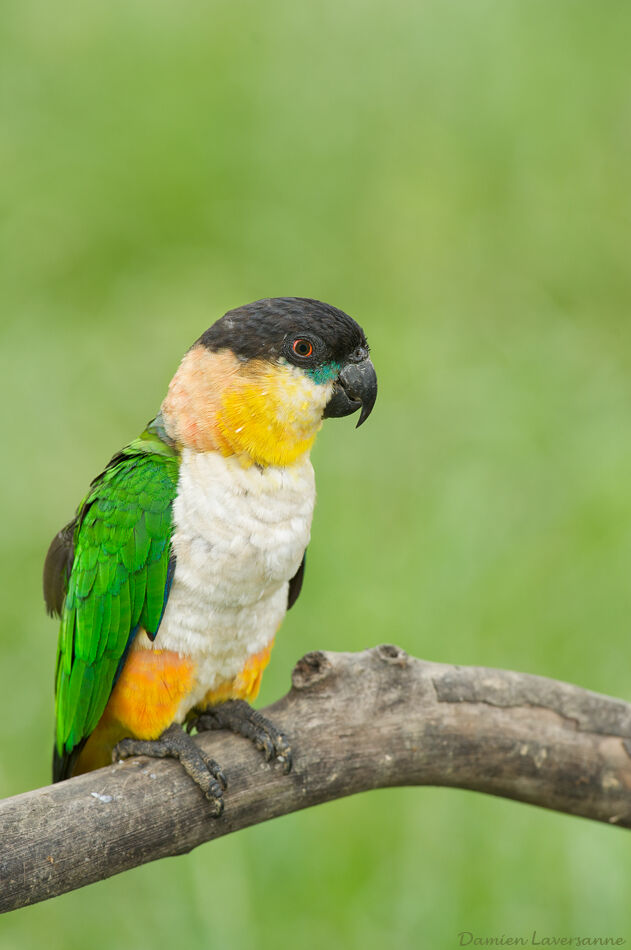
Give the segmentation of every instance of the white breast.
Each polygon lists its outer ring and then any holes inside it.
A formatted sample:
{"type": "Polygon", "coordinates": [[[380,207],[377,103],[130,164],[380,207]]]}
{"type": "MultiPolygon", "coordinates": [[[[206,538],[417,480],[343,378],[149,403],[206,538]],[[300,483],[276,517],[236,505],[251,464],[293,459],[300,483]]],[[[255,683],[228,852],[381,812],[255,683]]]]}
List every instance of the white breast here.
{"type": "Polygon", "coordinates": [[[272,639],[286,611],[289,581],[298,569],[309,540],[315,496],[314,472],[308,457],[288,468],[243,468],[235,457],[224,458],[217,452],[200,453],[185,449],[182,454],[177,498],[174,503],[174,524],[173,549],[177,560],[174,580],[155,646],[191,656],[197,664],[198,690],[186,701],[189,709],[208,691],[239,673],[248,657],[262,650],[272,639]]]}

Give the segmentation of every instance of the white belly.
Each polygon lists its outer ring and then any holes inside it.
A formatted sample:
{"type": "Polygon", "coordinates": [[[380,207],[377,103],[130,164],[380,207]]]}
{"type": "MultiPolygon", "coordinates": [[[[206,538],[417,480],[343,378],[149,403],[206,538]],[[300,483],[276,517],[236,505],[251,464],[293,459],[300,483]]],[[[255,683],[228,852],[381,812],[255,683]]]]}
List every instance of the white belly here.
{"type": "Polygon", "coordinates": [[[289,580],[295,575],[308,544],[315,497],[314,472],[308,457],[288,468],[243,468],[234,457],[224,458],[218,453],[197,453],[184,448],[174,512],[173,550],[177,559],[175,574],[168,602],[154,646],[190,656],[197,665],[197,686],[178,715],[178,720],[210,690],[237,675],[250,655],[260,652],[272,639],[286,612],[289,580]]]}

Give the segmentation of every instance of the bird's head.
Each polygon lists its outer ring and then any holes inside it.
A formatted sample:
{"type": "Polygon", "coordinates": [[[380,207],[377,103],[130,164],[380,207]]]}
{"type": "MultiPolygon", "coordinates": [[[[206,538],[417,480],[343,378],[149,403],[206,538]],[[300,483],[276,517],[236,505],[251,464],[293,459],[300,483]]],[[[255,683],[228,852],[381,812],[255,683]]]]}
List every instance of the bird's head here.
{"type": "Polygon", "coordinates": [[[348,415],[361,409],[358,426],[366,420],[374,405],[377,393],[377,381],[364,332],[350,316],[328,304],[305,298],[276,298],[260,300],[228,312],[207,330],[188,351],[170,385],[161,409],[166,430],[177,444],[200,451],[219,450],[225,455],[238,455],[247,463],[282,466],[290,464],[310,450],[323,418],[348,415]]]}

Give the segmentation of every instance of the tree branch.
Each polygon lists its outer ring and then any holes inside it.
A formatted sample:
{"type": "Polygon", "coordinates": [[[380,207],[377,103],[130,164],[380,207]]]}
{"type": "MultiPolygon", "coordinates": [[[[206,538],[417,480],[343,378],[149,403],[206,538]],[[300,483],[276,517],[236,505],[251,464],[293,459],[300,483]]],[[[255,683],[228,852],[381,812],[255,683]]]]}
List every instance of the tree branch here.
{"type": "Polygon", "coordinates": [[[294,752],[294,768],[288,776],[263,761],[261,756],[246,740],[224,733],[203,734],[196,740],[224,765],[229,784],[222,818],[210,818],[208,804],[177,762],[135,759],[0,802],[0,911],[6,911],[49,898],[161,857],[185,853],[205,841],[305,807],[377,787],[412,785],[454,786],[472,789],[631,828],[631,704],[566,684],[531,675],[493,669],[449,666],[412,659],[397,647],[383,646],[357,654],[310,653],[296,664],[291,692],[265,712],[289,736],[294,752]]]}

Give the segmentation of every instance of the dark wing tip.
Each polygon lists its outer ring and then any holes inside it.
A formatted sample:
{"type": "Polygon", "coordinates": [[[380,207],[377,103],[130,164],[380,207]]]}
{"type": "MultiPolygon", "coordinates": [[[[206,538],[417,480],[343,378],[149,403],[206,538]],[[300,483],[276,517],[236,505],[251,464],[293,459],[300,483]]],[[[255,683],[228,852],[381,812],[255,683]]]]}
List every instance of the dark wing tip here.
{"type": "Polygon", "coordinates": [[[84,738],[70,753],[63,753],[60,755],[55,744],[53,751],[52,771],[53,783],[59,782],[72,777],[74,767],[77,759],[86,741],[84,738]]]}
{"type": "Polygon", "coordinates": [[[43,592],[47,610],[50,615],[61,616],[67,589],[68,580],[74,557],[74,535],[76,523],[76,518],[61,530],[52,540],[45,560],[43,576],[43,592]]]}
{"type": "Polygon", "coordinates": [[[291,579],[289,583],[287,610],[291,609],[298,599],[302,586],[304,577],[306,558],[306,550],[296,574],[291,579]]]}

